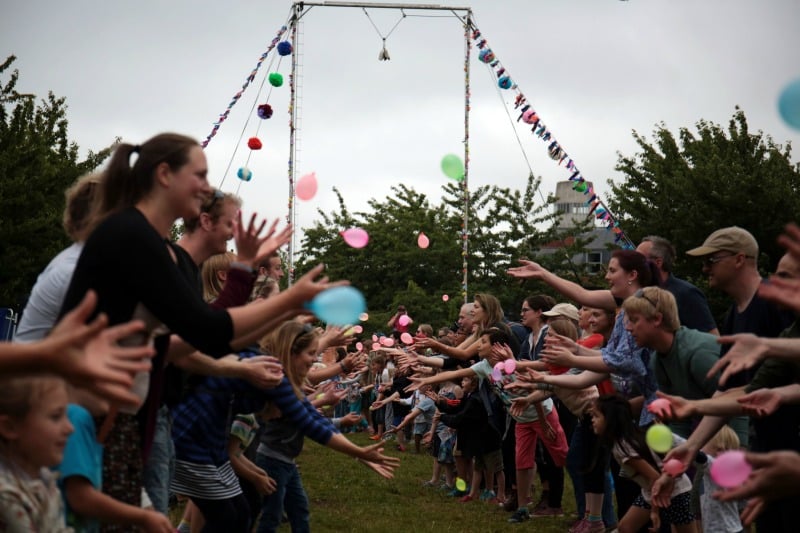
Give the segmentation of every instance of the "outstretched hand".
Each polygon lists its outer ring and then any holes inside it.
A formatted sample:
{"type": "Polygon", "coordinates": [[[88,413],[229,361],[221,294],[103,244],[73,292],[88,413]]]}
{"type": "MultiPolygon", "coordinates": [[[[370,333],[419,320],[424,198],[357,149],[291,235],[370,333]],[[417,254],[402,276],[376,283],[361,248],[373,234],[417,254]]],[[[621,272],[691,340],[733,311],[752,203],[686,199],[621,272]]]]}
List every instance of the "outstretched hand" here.
{"type": "Polygon", "coordinates": [[[107,328],[108,318],[102,313],[90,323],[85,323],[96,307],[97,297],[93,291],[89,291],[77,307],[65,315],[46,338],[39,343],[42,352],[51,355],[51,371],[56,372],[75,385],[89,390],[112,402],[127,405],[139,405],[142,399],[130,391],[134,374],[149,371],[151,365],[150,358],[156,353],[150,346],[118,346],[118,341],[144,329],[144,323],[137,320],[107,328]]]}
{"type": "Polygon", "coordinates": [[[523,259],[519,260],[520,266],[512,267],[507,270],[507,274],[515,278],[524,279],[542,279],[548,271],[535,262],[523,259]]]}
{"type": "Polygon", "coordinates": [[[708,372],[706,377],[711,379],[717,372],[722,371],[718,381],[719,385],[724,385],[729,377],[741,371],[752,368],[763,360],[768,350],[768,345],[758,336],[748,333],[718,337],[719,344],[732,344],[728,352],[713,365],[708,372]]]}
{"type": "Polygon", "coordinates": [[[266,224],[266,218],[257,225],[257,216],[255,212],[251,217],[246,229],[242,230],[243,226],[242,214],[240,210],[237,223],[234,229],[234,237],[239,261],[255,267],[260,263],[288,242],[291,238],[293,227],[289,224],[277,234],[276,229],[280,219],[275,219],[264,237],[260,236],[266,224]]]}
{"type": "Polygon", "coordinates": [[[784,397],[777,390],[766,388],[768,389],[758,389],[736,399],[747,415],[758,417],[764,417],[774,414],[781,405],[784,397]]]}

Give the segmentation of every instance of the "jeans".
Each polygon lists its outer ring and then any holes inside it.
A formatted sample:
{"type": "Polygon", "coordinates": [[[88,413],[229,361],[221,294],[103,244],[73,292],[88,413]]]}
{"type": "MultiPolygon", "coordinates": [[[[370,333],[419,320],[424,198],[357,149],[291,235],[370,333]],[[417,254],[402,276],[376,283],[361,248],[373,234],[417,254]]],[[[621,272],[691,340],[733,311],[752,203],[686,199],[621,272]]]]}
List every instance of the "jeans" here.
{"type": "Polygon", "coordinates": [[[174,473],[175,465],[175,450],[171,435],[172,421],[169,410],[166,406],[162,406],[158,411],[150,454],[144,466],[143,477],[144,487],[156,511],[166,515],[168,511],[170,483],[174,473]]]}
{"type": "Polygon", "coordinates": [[[257,528],[257,533],[272,533],[278,530],[285,509],[293,533],[310,533],[309,515],[310,516],[308,499],[303,487],[299,471],[296,465],[277,460],[259,453],[256,459],[257,466],[263,469],[276,481],[277,489],[273,494],[264,496],[262,502],[262,515],[257,528]]]}
{"type": "MultiPolygon", "coordinates": [[[[584,478],[587,474],[583,472],[595,452],[591,447],[596,446],[596,439],[591,438],[591,434],[586,433],[593,431],[588,418],[584,417],[578,424],[573,432],[566,463],[567,471],[572,479],[576,501],[577,514],[580,519],[585,516],[586,508],[584,478]]],[[[617,523],[613,503],[612,477],[604,463],[603,486],[603,495],[602,518],[607,527],[617,523]]],[[[599,458],[596,460],[606,463],[606,458],[599,458]]]]}

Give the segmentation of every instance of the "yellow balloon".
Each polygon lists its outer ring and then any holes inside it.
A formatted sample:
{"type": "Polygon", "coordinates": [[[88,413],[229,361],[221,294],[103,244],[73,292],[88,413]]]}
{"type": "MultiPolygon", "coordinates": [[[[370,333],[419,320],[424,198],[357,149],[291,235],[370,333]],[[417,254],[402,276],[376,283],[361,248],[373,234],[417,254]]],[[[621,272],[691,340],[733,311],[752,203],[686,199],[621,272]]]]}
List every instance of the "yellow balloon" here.
{"type": "Polygon", "coordinates": [[[646,437],[646,443],[651,449],[659,453],[667,453],[671,448],[673,443],[672,432],[666,425],[660,424],[655,424],[647,430],[646,437]]]}
{"type": "Polygon", "coordinates": [[[456,489],[460,491],[466,491],[467,487],[466,482],[461,478],[457,478],[455,484],[456,489]]]}

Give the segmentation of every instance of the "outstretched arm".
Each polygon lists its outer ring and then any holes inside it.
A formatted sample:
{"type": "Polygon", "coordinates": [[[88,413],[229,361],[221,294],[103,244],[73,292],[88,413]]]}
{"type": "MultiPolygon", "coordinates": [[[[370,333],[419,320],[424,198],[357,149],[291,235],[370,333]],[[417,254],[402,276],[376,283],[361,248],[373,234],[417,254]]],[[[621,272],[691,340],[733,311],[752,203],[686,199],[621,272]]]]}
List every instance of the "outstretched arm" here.
{"type": "Polygon", "coordinates": [[[512,277],[523,279],[533,279],[542,281],[562,294],[569,299],[573,300],[584,306],[612,310],[616,309],[616,301],[609,290],[588,290],[575,283],[562,278],[549,271],[537,263],[526,260],[519,260],[520,266],[509,268],[507,272],[512,277]]]}

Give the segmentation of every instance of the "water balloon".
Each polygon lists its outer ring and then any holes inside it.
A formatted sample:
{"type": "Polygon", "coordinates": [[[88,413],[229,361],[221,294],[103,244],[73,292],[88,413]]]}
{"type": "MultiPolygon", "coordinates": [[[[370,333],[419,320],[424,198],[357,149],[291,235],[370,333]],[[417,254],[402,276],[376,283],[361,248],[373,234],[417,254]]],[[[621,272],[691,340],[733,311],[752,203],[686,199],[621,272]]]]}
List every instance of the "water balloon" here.
{"type": "Polygon", "coordinates": [[[671,430],[666,425],[660,424],[654,424],[647,430],[646,437],[646,443],[651,449],[659,453],[665,453],[671,449],[673,441],[671,430]]]}
{"type": "Polygon", "coordinates": [[[367,321],[369,318],[369,317],[368,313],[363,313],[359,315],[359,320],[363,322],[367,321]]]}
{"type": "Polygon", "coordinates": [[[428,237],[422,232],[420,232],[418,236],[417,243],[419,247],[419,248],[424,249],[428,248],[430,241],[428,237]]]}
{"type": "Polygon", "coordinates": [[[660,419],[668,418],[671,412],[671,404],[669,400],[662,398],[658,398],[650,403],[647,407],[648,411],[656,416],[660,419]]]}
{"type": "Polygon", "coordinates": [[[461,478],[456,478],[455,485],[456,489],[463,492],[466,491],[467,487],[466,482],[461,478]]]}
{"type": "Polygon", "coordinates": [[[323,291],[315,296],[307,306],[321,321],[334,325],[347,325],[356,322],[359,314],[365,310],[367,304],[363,295],[358,289],[351,286],[338,286],[323,291]]]}
{"type": "Polygon", "coordinates": [[[367,232],[360,228],[349,228],[340,233],[341,235],[348,245],[354,248],[363,248],[369,243],[369,236],[367,232]]]}
{"type": "Polygon", "coordinates": [[[778,102],[778,110],[783,120],[790,126],[796,129],[800,130],[800,77],[786,86],[780,94],[778,102]]]}
{"type": "Polygon", "coordinates": [[[305,175],[298,180],[295,192],[299,199],[305,201],[311,200],[315,195],[317,193],[318,185],[315,172],[310,173],[305,175]]]}
{"type": "Polygon", "coordinates": [[[447,294],[443,294],[445,295],[442,295],[442,300],[443,302],[447,302],[449,300],[449,296],[447,294]]]}
{"type": "Polygon", "coordinates": [[[401,315],[398,319],[397,321],[400,326],[407,326],[411,321],[410,317],[407,315],[401,315]]]}
{"type": "Polygon", "coordinates": [[[444,156],[441,162],[441,168],[445,175],[450,178],[457,181],[463,181],[465,174],[464,164],[459,157],[453,154],[449,154],[444,156]]]}
{"type": "Polygon", "coordinates": [[[400,339],[404,344],[409,345],[410,345],[414,343],[414,339],[413,338],[408,332],[405,332],[401,334],[400,339]]]}
{"type": "Polygon", "coordinates": [[[363,351],[363,345],[361,342],[357,342],[355,345],[356,349],[360,352],[361,351],[363,351]]]}
{"type": "Polygon", "coordinates": [[[715,483],[724,488],[732,488],[741,485],[749,476],[752,470],[752,466],[747,462],[744,452],[739,450],[730,450],[718,455],[712,464],[710,470],[710,474],[715,483]]]}
{"type": "Polygon", "coordinates": [[[675,477],[679,475],[684,472],[686,468],[680,460],[676,459],[669,459],[663,463],[662,470],[671,476],[675,477]]]}
{"type": "Polygon", "coordinates": [[[513,374],[515,371],[517,366],[516,364],[516,360],[512,358],[504,360],[504,369],[506,374],[513,374]]]}

